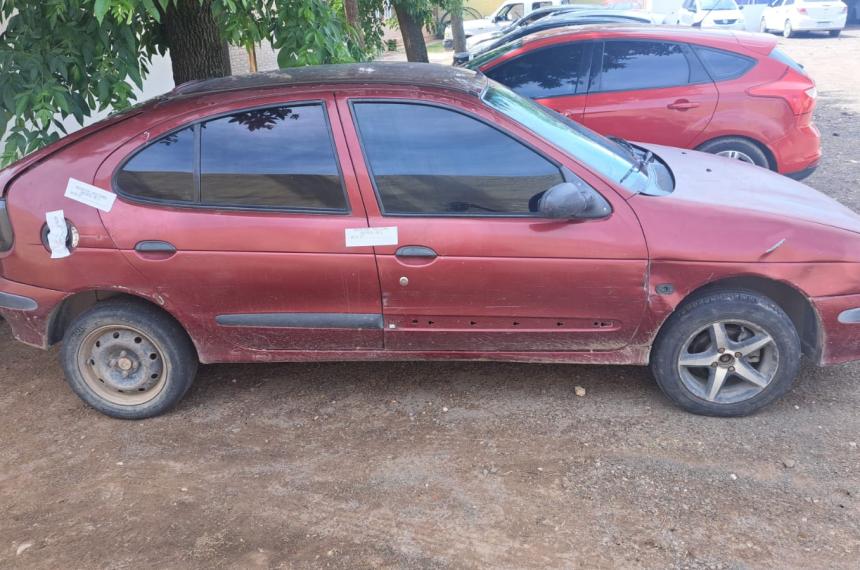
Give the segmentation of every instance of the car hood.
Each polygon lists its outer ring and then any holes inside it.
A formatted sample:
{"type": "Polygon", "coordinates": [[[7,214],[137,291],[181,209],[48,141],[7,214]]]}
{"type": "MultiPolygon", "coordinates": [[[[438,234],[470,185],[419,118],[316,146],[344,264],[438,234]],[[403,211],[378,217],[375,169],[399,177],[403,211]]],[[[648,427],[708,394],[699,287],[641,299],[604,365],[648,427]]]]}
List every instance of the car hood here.
{"type": "Polygon", "coordinates": [[[860,260],[860,217],[850,209],[808,186],[765,169],[730,159],[700,152],[647,144],[638,145],[651,150],[669,165],[675,179],[675,189],[671,194],[660,196],[636,195],[628,201],[640,217],[647,235],[660,236],[664,256],[689,259],[758,259],[775,245],[782,242],[771,261],[817,259],[860,260]]]}
{"type": "Polygon", "coordinates": [[[729,10],[714,10],[707,13],[700,18],[697,17],[696,20],[706,22],[712,22],[715,20],[735,20],[743,18],[742,11],[735,9],[729,10]]]}
{"type": "Polygon", "coordinates": [[[463,22],[464,32],[471,35],[487,31],[495,30],[499,28],[498,25],[489,19],[483,18],[485,19],[467,20],[463,22]]]}

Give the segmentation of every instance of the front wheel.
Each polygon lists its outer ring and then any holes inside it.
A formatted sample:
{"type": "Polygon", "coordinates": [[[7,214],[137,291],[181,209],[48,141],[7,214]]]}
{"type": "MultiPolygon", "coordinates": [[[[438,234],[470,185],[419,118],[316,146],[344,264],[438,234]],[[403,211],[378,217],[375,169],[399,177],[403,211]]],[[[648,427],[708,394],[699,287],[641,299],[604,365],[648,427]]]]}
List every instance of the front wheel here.
{"type": "Polygon", "coordinates": [[[198,362],[194,347],[184,330],[169,316],[141,302],[108,301],[97,304],[80,315],[67,330],[61,352],[61,359],[69,385],[80,398],[97,410],[111,417],[122,419],[141,419],[156,416],[170,409],[182,398],[189,388],[196,373],[198,362]]]}
{"type": "Polygon", "coordinates": [[[760,23],[760,28],[759,28],[761,33],[768,33],[768,29],[766,23],[766,21],[763,17],[760,23]]]}
{"type": "Polygon", "coordinates": [[[651,369],[659,386],[672,401],[692,413],[715,416],[742,416],[750,414],[779,398],[790,389],[799,370],[801,351],[799,336],[792,322],[785,312],[769,298],[750,291],[731,290],[711,293],[700,297],[678,309],[666,322],[652,350],[651,369]]]}
{"type": "Polygon", "coordinates": [[[783,32],[783,36],[786,38],[790,38],[794,36],[794,32],[790,20],[786,20],[784,24],[783,32]]]}

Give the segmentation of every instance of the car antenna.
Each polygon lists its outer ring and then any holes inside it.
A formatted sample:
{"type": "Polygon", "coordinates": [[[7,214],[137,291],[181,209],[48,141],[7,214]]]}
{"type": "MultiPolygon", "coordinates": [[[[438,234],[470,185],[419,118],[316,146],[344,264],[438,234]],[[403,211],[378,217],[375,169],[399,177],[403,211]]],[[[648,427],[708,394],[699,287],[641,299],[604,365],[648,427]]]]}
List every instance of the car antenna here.
{"type": "Polygon", "coordinates": [[[693,23],[691,27],[698,28],[702,28],[702,25],[705,19],[715,10],[719,3],[719,0],[714,0],[714,4],[705,14],[702,19],[698,21],[693,23]]]}

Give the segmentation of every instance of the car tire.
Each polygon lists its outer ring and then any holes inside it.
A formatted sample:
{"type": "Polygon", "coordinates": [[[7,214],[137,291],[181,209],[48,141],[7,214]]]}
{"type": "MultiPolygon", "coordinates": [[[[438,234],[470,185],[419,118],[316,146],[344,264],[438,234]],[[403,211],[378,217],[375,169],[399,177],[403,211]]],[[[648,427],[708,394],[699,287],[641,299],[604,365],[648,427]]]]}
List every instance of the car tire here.
{"type": "Polygon", "coordinates": [[[836,37],[840,36],[841,32],[841,30],[830,30],[829,32],[829,36],[832,37],[836,37]]]}
{"type": "Polygon", "coordinates": [[[697,150],[730,158],[739,160],[765,168],[771,169],[771,164],[763,150],[754,141],[740,137],[724,137],[709,141],[699,146],[697,150]]]}
{"type": "Polygon", "coordinates": [[[766,24],[766,20],[762,17],[760,24],[760,32],[763,33],[769,33],[769,31],[766,24]]]}
{"type": "Polygon", "coordinates": [[[67,380],[73,391],[90,406],[106,415],[120,419],[142,419],[160,415],[174,406],[188,391],[196,374],[198,363],[196,351],[190,339],[180,325],[168,315],[142,302],[130,301],[106,301],[93,306],[76,318],[66,331],[61,352],[61,359],[67,380]]]}
{"type": "Polygon", "coordinates": [[[786,20],[784,24],[783,33],[783,37],[788,38],[794,37],[795,33],[792,27],[790,20],[786,20]]]}
{"type": "Polygon", "coordinates": [[[777,304],[767,297],[748,290],[724,290],[703,294],[684,304],[671,315],[662,328],[652,348],[650,368],[661,390],[675,403],[684,409],[695,414],[726,417],[748,415],[771,403],[786,393],[791,387],[799,370],[802,344],[790,318],[777,304]],[[723,333],[715,334],[716,327],[722,327],[723,333]],[[716,363],[705,363],[713,357],[716,363]],[[756,344],[766,343],[756,350],[756,344]],[[723,340],[714,342],[720,335],[723,340]],[[728,349],[722,353],[717,348],[728,349]]]}

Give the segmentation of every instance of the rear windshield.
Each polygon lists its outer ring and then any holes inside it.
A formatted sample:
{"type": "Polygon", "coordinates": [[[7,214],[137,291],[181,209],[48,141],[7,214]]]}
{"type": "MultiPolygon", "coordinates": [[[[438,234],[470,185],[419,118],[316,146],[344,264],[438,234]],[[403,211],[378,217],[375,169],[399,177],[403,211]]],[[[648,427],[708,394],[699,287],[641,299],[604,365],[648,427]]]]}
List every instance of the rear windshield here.
{"type": "Polygon", "coordinates": [[[785,64],[804,75],[807,75],[802,65],[795,61],[779,48],[775,48],[770,54],[770,58],[771,57],[784,64],[785,64]]]}

